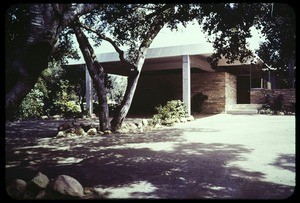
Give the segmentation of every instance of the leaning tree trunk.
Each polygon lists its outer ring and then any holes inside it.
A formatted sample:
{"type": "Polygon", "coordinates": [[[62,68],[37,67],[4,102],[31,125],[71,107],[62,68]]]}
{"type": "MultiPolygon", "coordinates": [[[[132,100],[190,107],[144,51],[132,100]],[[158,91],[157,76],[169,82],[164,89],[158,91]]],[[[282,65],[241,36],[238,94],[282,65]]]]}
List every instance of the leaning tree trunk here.
{"type": "Polygon", "coordinates": [[[111,127],[113,131],[120,129],[124,120],[127,115],[131,105],[134,95],[138,82],[142,69],[145,59],[147,51],[154,38],[155,38],[164,25],[164,23],[159,20],[161,17],[159,14],[155,19],[151,25],[149,30],[146,34],[146,36],[141,44],[139,48],[139,54],[137,59],[136,60],[136,66],[135,64],[136,69],[133,71],[131,73],[128,77],[128,81],[126,91],[119,110],[114,116],[111,122],[111,127]]]}
{"type": "Polygon", "coordinates": [[[80,48],[86,63],[89,73],[90,74],[94,84],[98,98],[99,108],[99,126],[101,131],[110,130],[109,110],[107,102],[106,94],[105,79],[104,75],[105,75],[103,67],[100,64],[97,60],[96,55],[95,57],[94,51],[87,38],[81,29],[76,25],[74,25],[73,28],[76,37],[80,48]]]}
{"type": "Polygon", "coordinates": [[[111,122],[111,126],[113,131],[115,131],[121,128],[123,121],[127,115],[127,114],[129,110],[134,96],[135,90],[137,86],[140,73],[136,72],[135,72],[131,74],[133,75],[128,76],[127,88],[126,89],[123,100],[120,107],[119,111],[114,116],[111,122]]]}
{"type": "Polygon", "coordinates": [[[122,124],[124,120],[127,115],[131,105],[134,95],[138,82],[142,68],[145,59],[146,51],[140,59],[138,63],[137,70],[132,71],[128,77],[127,87],[121,105],[119,109],[114,116],[111,122],[111,125],[112,131],[115,131],[121,128],[122,124]]]}
{"type": "Polygon", "coordinates": [[[55,49],[55,44],[61,31],[73,21],[78,16],[88,12],[99,6],[94,4],[30,4],[28,7],[28,13],[29,19],[28,24],[23,26],[26,28],[24,40],[18,44],[18,48],[11,50],[7,50],[6,53],[6,98],[5,106],[7,119],[16,111],[24,98],[33,87],[41,73],[47,66],[48,62],[48,58],[55,49]]]}

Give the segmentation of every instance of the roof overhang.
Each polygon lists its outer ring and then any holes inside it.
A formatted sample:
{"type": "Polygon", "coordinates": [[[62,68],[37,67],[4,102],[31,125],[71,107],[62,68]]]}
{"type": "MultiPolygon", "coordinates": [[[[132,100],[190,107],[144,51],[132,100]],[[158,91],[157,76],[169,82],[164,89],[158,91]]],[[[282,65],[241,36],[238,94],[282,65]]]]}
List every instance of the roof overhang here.
{"type": "MultiPolygon", "coordinates": [[[[182,57],[189,54],[191,63],[191,68],[197,68],[207,72],[214,72],[225,68],[226,69],[238,67],[251,65],[252,64],[247,62],[243,64],[235,60],[233,64],[227,64],[225,59],[220,59],[219,63],[217,68],[213,69],[210,64],[207,60],[207,57],[211,55],[211,51],[209,47],[199,44],[191,44],[189,45],[172,46],[166,47],[152,48],[148,49],[143,67],[143,71],[167,70],[180,69],[182,68],[182,57]]],[[[106,72],[108,73],[120,75],[129,75],[132,67],[128,64],[120,61],[118,53],[114,52],[109,53],[104,53],[96,55],[97,59],[101,64],[106,72]]],[[[85,63],[83,59],[77,61],[73,60],[69,61],[68,65],[84,65],[85,63]]]]}

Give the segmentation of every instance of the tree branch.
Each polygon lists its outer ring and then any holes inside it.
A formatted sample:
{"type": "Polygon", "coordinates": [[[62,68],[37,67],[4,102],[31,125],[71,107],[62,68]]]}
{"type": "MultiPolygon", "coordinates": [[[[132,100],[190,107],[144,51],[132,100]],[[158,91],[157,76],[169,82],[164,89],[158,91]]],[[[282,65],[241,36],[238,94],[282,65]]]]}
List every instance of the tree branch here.
{"type": "Polygon", "coordinates": [[[159,15],[163,12],[173,7],[175,5],[171,4],[165,4],[164,6],[158,9],[155,9],[155,11],[145,16],[145,19],[148,20],[153,17],[159,15]]]}
{"type": "Polygon", "coordinates": [[[88,26],[81,24],[80,25],[81,27],[91,32],[92,32],[98,36],[99,38],[109,42],[114,48],[119,55],[119,59],[123,62],[128,64],[135,69],[136,69],[136,66],[126,59],[125,59],[124,55],[124,51],[119,48],[115,42],[115,41],[108,37],[104,35],[98,31],[88,26]]]}

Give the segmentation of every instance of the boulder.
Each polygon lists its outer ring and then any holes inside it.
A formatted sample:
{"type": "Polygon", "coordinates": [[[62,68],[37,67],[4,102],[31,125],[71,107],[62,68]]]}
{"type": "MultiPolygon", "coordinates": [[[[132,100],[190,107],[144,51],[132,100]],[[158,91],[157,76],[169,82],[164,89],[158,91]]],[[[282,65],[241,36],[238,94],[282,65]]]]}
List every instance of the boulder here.
{"type": "Polygon", "coordinates": [[[187,118],[183,117],[181,117],[180,120],[180,122],[184,123],[187,122],[187,118]]]}
{"type": "Polygon", "coordinates": [[[74,197],[83,197],[84,195],[84,191],[82,186],[77,180],[70,176],[66,175],[59,175],[54,181],[53,188],[55,191],[63,195],[74,197]]]}
{"type": "Polygon", "coordinates": [[[47,198],[47,194],[46,190],[43,190],[39,191],[39,192],[36,197],[36,199],[43,199],[47,198]]]}
{"type": "Polygon", "coordinates": [[[57,135],[55,136],[58,137],[66,137],[67,136],[65,132],[66,131],[59,131],[57,135]]]}
{"type": "Polygon", "coordinates": [[[91,124],[80,123],[81,128],[83,128],[86,133],[89,129],[93,128],[91,124]]]}
{"type": "Polygon", "coordinates": [[[41,115],[41,119],[46,120],[44,119],[48,119],[48,116],[43,115],[42,117],[41,115]]]}
{"type": "Polygon", "coordinates": [[[194,119],[195,118],[191,115],[186,118],[188,122],[189,121],[193,121],[194,119]]]}
{"type": "Polygon", "coordinates": [[[38,172],[36,176],[29,182],[29,184],[41,189],[45,189],[47,186],[49,182],[49,181],[48,177],[40,172],[38,172]]]}
{"type": "Polygon", "coordinates": [[[109,130],[106,130],[105,129],[104,134],[110,134],[113,133],[109,130]]]}
{"type": "Polygon", "coordinates": [[[73,127],[74,124],[75,123],[69,120],[67,120],[67,121],[60,125],[58,128],[59,131],[64,131],[73,127]]]}
{"type": "Polygon", "coordinates": [[[27,187],[27,183],[24,180],[20,179],[16,179],[12,181],[7,188],[7,191],[8,195],[12,197],[13,198],[17,199],[21,199],[23,198],[27,187]]]}
{"type": "Polygon", "coordinates": [[[97,129],[95,128],[90,128],[87,132],[88,135],[96,135],[97,133],[97,129]]]}
{"type": "Polygon", "coordinates": [[[148,120],[146,119],[142,119],[142,124],[144,127],[148,126],[148,120]]]}
{"type": "Polygon", "coordinates": [[[79,126],[77,127],[75,127],[75,132],[74,133],[78,136],[84,136],[85,134],[85,133],[84,129],[79,126]]]}

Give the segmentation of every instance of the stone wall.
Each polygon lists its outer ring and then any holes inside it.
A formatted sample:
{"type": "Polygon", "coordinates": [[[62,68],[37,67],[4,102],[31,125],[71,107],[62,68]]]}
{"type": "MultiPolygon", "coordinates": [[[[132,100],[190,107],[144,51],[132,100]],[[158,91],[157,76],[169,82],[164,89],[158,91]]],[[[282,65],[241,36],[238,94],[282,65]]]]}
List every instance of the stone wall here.
{"type": "Polygon", "coordinates": [[[270,98],[275,98],[281,94],[285,95],[284,96],[284,107],[287,108],[291,106],[292,102],[296,102],[295,89],[268,89],[256,88],[252,88],[250,93],[251,99],[251,103],[256,104],[264,104],[265,102],[265,95],[268,94],[272,97],[270,98]]]}

